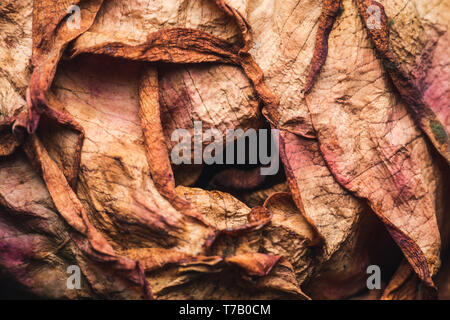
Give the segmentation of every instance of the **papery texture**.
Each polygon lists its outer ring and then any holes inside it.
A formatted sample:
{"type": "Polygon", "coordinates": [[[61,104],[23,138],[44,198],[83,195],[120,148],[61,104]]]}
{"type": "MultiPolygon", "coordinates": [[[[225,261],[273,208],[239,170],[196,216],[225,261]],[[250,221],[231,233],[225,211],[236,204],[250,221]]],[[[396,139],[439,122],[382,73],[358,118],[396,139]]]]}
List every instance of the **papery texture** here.
{"type": "Polygon", "coordinates": [[[428,299],[445,295],[448,279],[445,269],[439,273],[441,255],[448,260],[449,159],[448,120],[448,21],[450,10],[447,1],[293,0],[124,1],[120,0],[53,1],[9,0],[0,3],[0,214],[0,272],[29,292],[44,298],[199,299],[379,299],[428,299]],[[198,150],[218,146],[210,156],[224,155],[237,138],[225,139],[228,130],[270,129],[277,144],[272,153],[281,159],[280,171],[272,177],[260,174],[265,163],[246,165],[210,163],[210,159],[198,159],[198,150]],[[173,136],[180,129],[191,138],[213,132],[212,136],[188,146],[189,154],[181,164],[172,161],[180,142],[173,136]],[[383,269],[383,288],[367,293],[367,266],[378,265],[383,269]],[[81,269],[81,289],[72,291],[67,287],[68,267],[76,265],[81,269]],[[380,13],[373,22],[373,10],[380,13]]]}

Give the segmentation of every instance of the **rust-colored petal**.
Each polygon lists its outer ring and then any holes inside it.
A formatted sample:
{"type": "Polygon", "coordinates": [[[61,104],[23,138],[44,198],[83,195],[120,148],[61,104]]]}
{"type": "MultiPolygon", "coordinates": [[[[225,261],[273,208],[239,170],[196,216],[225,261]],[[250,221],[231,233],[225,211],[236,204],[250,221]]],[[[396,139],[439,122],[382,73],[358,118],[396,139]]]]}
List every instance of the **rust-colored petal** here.
{"type": "Polygon", "coordinates": [[[169,153],[165,142],[165,138],[161,123],[159,99],[159,89],[157,72],[155,68],[149,68],[143,73],[139,91],[140,95],[140,109],[139,114],[143,131],[148,161],[153,180],[158,191],[178,210],[203,222],[204,220],[200,214],[190,203],[179,197],[175,191],[175,183],[169,157],[169,153]]]}
{"type": "Polygon", "coordinates": [[[265,276],[271,271],[275,264],[279,261],[280,257],[278,256],[274,256],[258,253],[248,253],[226,259],[226,262],[237,266],[241,268],[250,276],[265,276]]]}
{"type": "Polygon", "coordinates": [[[33,51],[32,62],[34,69],[31,77],[29,86],[30,90],[30,97],[28,102],[29,116],[28,130],[33,133],[37,128],[41,114],[49,112],[46,99],[46,94],[52,83],[59,60],[68,43],[87,30],[93,22],[99,9],[104,0],[78,0],[71,3],[61,1],[49,0],[43,1],[33,1],[33,51]],[[72,14],[69,10],[73,4],[78,6],[80,16],[79,26],[72,27],[65,23],[67,18],[72,14]]]}
{"type": "Polygon", "coordinates": [[[51,159],[37,136],[31,135],[26,143],[25,150],[29,158],[32,162],[41,172],[49,192],[56,207],[65,220],[74,230],[73,238],[77,243],[80,249],[95,261],[108,263],[121,273],[135,285],[141,289],[143,297],[149,297],[151,294],[147,283],[143,275],[143,270],[137,261],[134,261],[115,254],[114,250],[101,234],[92,226],[87,217],[85,210],[76,195],[70,187],[64,176],[55,163],[51,159]]]}
{"type": "Polygon", "coordinates": [[[326,60],[328,52],[328,38],[340,9],[341,0],[325,0],[322,5],[322,11],[319,20],[318,30],[316,36],[316,40],[313,57],[308,77],[304,91],[305,93],[309,93],[320,71],[326,60]]]}

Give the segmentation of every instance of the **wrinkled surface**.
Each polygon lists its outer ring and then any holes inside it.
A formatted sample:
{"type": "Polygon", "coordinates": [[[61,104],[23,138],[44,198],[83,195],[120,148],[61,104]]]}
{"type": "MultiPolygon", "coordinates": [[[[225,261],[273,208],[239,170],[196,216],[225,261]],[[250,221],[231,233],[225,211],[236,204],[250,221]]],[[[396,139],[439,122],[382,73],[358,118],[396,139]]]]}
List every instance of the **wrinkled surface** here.
{"type": "Polygon", "coordinates": [[[28,1],[13,1],[3,2],[0,6],[0,30],[1,34],[0,57],[0,62],[1,66],[0,73],[0,112],[1,120],[18,115],[22,111],[26,108],[25,94],[30,74],[32,47],[32,21],[31,17],[32,13],[32,0],[28,1]]]}
{"type": "Polygon", "coordinates": [[[445,125],[448,131],[450,127],[450,116],[449,112],[450,94],[449,90],[450,68],[448,63],[450,34],[448,32],[448,23],[450,11],[450,3],[446,1],[417,1],[380,1],[385,7],[387,15],[392,18],[391,27],[391,45],[396,56],[412,78],[423,91],[425,100],[436,113],[441,122],[445,125]]]}
{"type": "MultiPolygon", "coordinates": [[[[240,68],[227,65],[206,65],[204,66],[187,66],[181,67],[177,66],[161,70],[160,88],[161,120],[170,149],[179,142],[170,140],[173,131],[180,128],[187,129],[191,136],[194,136],[194,121],[201,121],[203,132],[212,129],[217,129],[225,138],[227,129],[241,129],[258,128],[262,126],[262,120],[259,114],[259,102],[251,84],[240,68]]],[[[194,150],[191,155],[194,157],[194,150]]]]}
{"type": "Polygon", "coordinates": [[[449,36],[448,31],[449,1],[298,0],[101,1],[97,0],[59,1],[6,0],[0,7],[0,273],[29,292],[45,298],[200,299],[427,299],[446,296],[448,284],[448,262],[439,273],[441,250],[448,250],[448,174],[449,36]],[[172,165],[170,155],[177,142],[171,140],[174,129],[186,129],[193,137],[195,121],[201,121],[204,130],[217,129],[223,136],[228,129],[279,129],[279,151],[283,172],[272,178],[261,176],[258,168],[198,165],[172,165]],[[383,269],[383,289],[366,292],[367,266],[377,264],[383,269]],[[82,271],[81,290],[69,290],[66,285],[69,265],[78,265],[82,271]],[[367,6],[376,5],[383,13],[380,29],[368,28],[367,6]],[[71,4],[80,6],[81,28],[69,28],[71,4]]]}
{"type": "Polygon", "coordinates": [[[344,12],[338,20],[338,25],[330,34],[328,57],[317,83],[308,98],[308,105],[314,125],[318,133],[320,148],[325,160],[339,183],[360,197],[367,199],[372,209],[386,221],[392,235],[423,280],[431,283],[431,277],[439,266],[440,237],[436,217],[436,210],[435,187],[439,182],[439,174],[434,174],[433,162],[424,138],[409,115],[401,101],[386,90],[388,86],[385,74],[370,45],[361,23],[357,18],[357,9],[352,1],[343,1],[344,12]],[[348,42],[350,46],[348,50],[340,50],[335,44],[348,42]],[[331,104],[339,114],[337,117],[329,112],[331,104]],[[359,47],[351,46],[352,43],[359,43],[359,47]],[[341,64],[344,59],[352,63],[341,64]],[[346,32],[351,28],[353,33],[346,32]]]}

